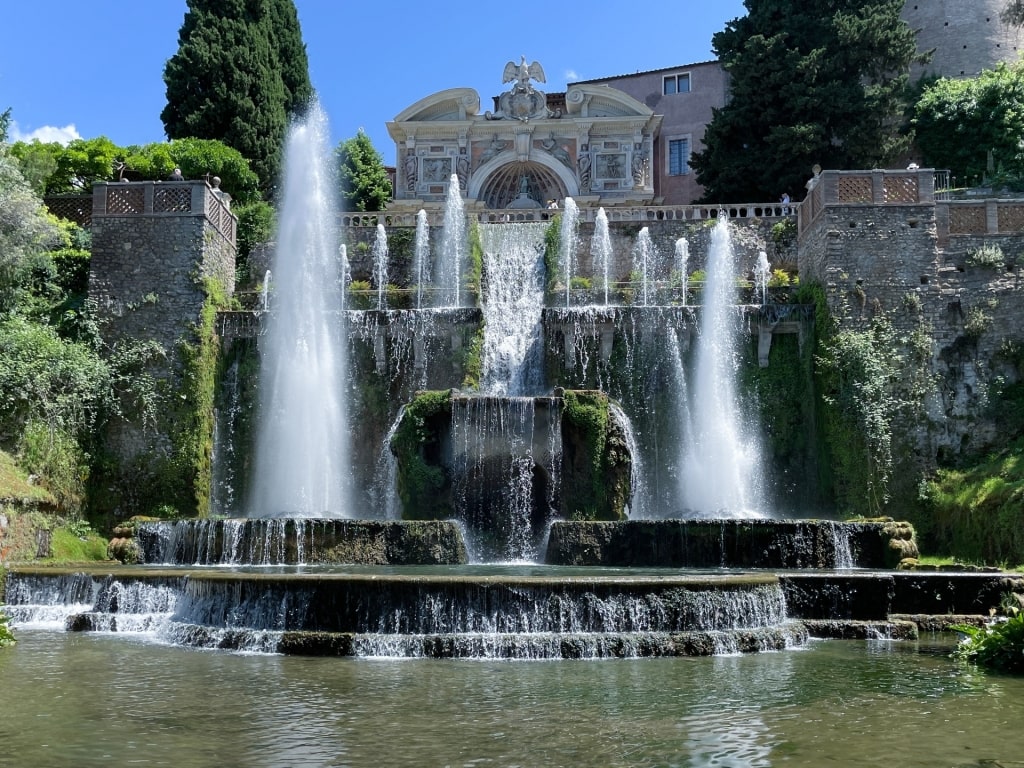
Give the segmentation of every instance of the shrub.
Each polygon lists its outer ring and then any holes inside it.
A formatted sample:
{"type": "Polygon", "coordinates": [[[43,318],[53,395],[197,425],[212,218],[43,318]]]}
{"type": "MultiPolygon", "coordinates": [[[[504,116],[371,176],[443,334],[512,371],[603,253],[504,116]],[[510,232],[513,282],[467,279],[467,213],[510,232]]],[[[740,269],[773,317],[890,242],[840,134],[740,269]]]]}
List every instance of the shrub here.
{"type": "Polygon", "coordinates": [[[965,636],[951,655],[958,659],[974,662],[982,666],[1000,671],[1020,674],[1024,673],[1024,614],[1014,606],[1009,617],[998,617],[982,628],[968,625],[957,625],[952,628],[965,636]]]}

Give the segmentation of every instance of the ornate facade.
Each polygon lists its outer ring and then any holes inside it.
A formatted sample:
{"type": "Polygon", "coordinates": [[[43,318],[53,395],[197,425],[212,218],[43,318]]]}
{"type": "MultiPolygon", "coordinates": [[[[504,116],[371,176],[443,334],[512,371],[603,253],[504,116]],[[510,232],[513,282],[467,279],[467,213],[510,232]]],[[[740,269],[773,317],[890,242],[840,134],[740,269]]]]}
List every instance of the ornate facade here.
{"type": "Polygon", "coordinates": [[[495,110],[480,114],[480,97],[474,89],[460,88],[445,90],[419,100],[386,125],[396,145],[396,176],[394,200],[388,211],[414,210],[444,201],[451,183],[457,183],[469,206],[486,209],[544,208],[569,196],[584,204],[608,206],[653,203],[655,195],[653,159],[662,118],[649,107],[621,91],[604,85],[572,84],[564,93],[548,94],[535,87],[532,81],[545,82],[543,70],[536,61],[528,65],[524,57],[519,64],[511,61],[505,66],[503,80],[514,84],[496,100],[495,110]]]}

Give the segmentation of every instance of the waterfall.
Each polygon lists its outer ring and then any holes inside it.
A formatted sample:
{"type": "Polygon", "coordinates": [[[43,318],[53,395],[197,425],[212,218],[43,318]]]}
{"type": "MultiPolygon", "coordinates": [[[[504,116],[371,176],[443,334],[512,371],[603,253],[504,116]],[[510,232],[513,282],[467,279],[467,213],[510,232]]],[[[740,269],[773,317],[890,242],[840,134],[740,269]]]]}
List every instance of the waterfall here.
{"type": "Polygon", "coordinates": [[[561,214],[560,237],[560,263],[565,280],[566,308],[571,305],[572,280],[575,267],[578,238],[578,210],[575,201],[570,197],[565,197],[565,211],[561,214]]]}
{"type": "Polygon", "coordinates": [[[543,237],[547,225],[543,223],[485,225],[481,227],[481,238],[485,254],[486,288],[483,301],[484,327],[481,386],[483,392],[490,395],[520,395],[537,394],[543,388],[541,322],[544,299],[543,237]]]}
{"type": "Polygon", "coordinates": [[[272,276],[272,272],[268,268],[265,272],[263,284],[261,290],[261,311],[265,312],[269,311],[269,293],[272,276]]]}
{"type": "Polygon", "coordinates": [[[266,316],[266,333],[260,340],[260,397],[250,516],[349,516],[350,454],[346,395],[347,383],[347,356],[340,297],[339,251],[334,224],[334,179],[328,171],[332,164],[327,121],[319,106],[313,106],[306,121],[291,126],[285,151],[283,193],[274,263],[274,310],[266,316]]]}
{"type": "Polygon", "coordinates": [[[553,480],[558,476],[561,460],[560,410],[551,399],[535,399],[531,397],[480,397],[452,398],[453,475],[456,481],[453,493],[457,517],[465,523],[472,559],[476,561],[535,561],[539,558],[537,532],[543,530],[553,514],[554,494],[553,480]]]}
{"type": "Polygon", "coordinates": [[[754,428],[745,422],[743,410],[736,393],[738,317],[736,313],[736,278],[733,249],[727,218],[721,214],[712,234],[700,329],[696,347],[696,363],[690,390],[692,419],[683,446],[680,495],[687,512],[704,517],[761,517],[765,511],[760,448],[754,428]]]}
{"type": "Polygon", "coordinates": [[[388,255],[389,257],[386,228],[378,222],[374,243],[372,247],[372,260],[377,293],[377,309],[383,311],[386,307],[386,295],[388,280],[388,255]]]}
{"type": "Polygon", "coordinates": [[[594,273],[599,275],[604,294],[604,305],[609,305],[610,265],[612,250],[607,215],[603,207],[600,207],[596,216],[594,233],[592,238],[591,251],[594,273]]]}
{"type": "Polygon", "coordinates": [[[416,222],[413,269],[416,283],[416,310],[422,309],[422,298],[424,289],[430,278],[430,251],[429,228],[426,211],[421,209],[417,213],[416,222]]]}
{"type": "Polygon", "coordinates": [[[461,295],[463,278],[462,273],[466,243],[466,225],[463,202],[457,175],[453,174],[449,183],[444,212],[443,232],[440,250],[437,256],[437,263],[433,273],[437,291],[437,298],[432,304],[439,307],[462,307],[461,295]]]}

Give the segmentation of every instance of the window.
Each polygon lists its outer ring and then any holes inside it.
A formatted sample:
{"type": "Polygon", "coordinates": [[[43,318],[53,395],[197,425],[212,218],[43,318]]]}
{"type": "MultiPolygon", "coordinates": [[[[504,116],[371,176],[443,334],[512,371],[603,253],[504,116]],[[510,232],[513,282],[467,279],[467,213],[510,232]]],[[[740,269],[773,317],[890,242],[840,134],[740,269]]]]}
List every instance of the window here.
{"type": "Polygon", "coordinates": [[[669,95],[679,93],[688,93],[690,90],[690,73],[665,76],[663,79],[663,95],[669,95]]]}
{"type": "Polygon", "coordinates": [[[690,172],[688,164],[690,148],[689,145],[689,139],[673,139],[668,142],[669,175],[684,175],[690,172]]]}

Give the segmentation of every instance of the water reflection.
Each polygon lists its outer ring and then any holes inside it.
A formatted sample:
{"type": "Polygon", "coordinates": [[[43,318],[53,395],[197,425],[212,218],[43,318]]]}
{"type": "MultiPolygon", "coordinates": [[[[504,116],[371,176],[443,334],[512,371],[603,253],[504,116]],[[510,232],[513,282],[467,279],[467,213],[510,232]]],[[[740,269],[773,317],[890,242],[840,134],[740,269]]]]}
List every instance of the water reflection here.
{"type": "Polygon", "coordinates": [[[100,634],[55,633],[23,629],[17,646],[0,653],[0,677],[7,706],[0,728],[0,766],[254,766],[611,766],[807,766],[898,765],[902,767],[981,766],[984,760],[1013,760],[1024,754],[1024,680],[987,675],[959,666],[924,643],[815,642],[806,650],[732,657],[575,662],[522,662],[326,659],[230,654],[149,645],[100,634]]]}

